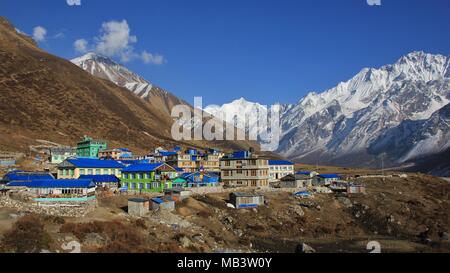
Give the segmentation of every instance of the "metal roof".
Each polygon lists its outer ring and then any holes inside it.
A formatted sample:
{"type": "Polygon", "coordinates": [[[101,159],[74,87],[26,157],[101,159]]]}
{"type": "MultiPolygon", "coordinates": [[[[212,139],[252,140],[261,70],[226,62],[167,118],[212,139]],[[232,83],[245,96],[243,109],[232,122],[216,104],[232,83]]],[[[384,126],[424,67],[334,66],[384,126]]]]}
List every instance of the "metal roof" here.
{"type": "Polygon", "coordinates": [[[166,156],[177,155],[177,152],[164,152],[162,151],[158,153],[161,154],[159,155],[166,156]]]}
{"type": "Polygon", "coordinates": [[[43,180],[54,179],[55,179],[52,175],[48,173],[32,172],[17,171],[13,171],[8,173],[4,176],[2,180],[7,182],[20,181],[43,180]]]}
{"type": "Polygon", "coordinates": [[[65,160],[70,163],[76,167],[83,168],[123,168],[123,165],[113,160],[104,160],[88,158],[72,158],[65,160]]]}
{"type": "Polygon", "coordinates": [[[170,166],[165,163],[143,163],[141,164],[137,164],[131,165],[123,169],[122,172],[149,172],[153,171],[162,166],[165,165],[170,166]]]}
{"type": "Polygon", "coordinates": [[[88,179],[94,181],[95,183],[110,182],[120,182],[120,179],[118,178],[114,175],[80,175],[79,179],[88,179]]]}
{"type": "Polygon", "coordinates": [[[63,180],[49,179],[47,180],[38,180],[22,182],[11,182],[7,184],[7,187],[18,187],[39,188],[90,188],[95,187],[95,183],[91,180],[87,179],[71,179],[63,180]]]}
{"type": "Polygon", "coordinates": [[[149,201],[148,199],[142,198],[131,198],[127,200],[129,201],[139,203],[144,203],[149,201]]]}
{"type": "Polygon", "coordinates": [[[326,179],[339,178],[341,177],[337,174],[322,174],[318,175],[318,177],[324,178],[326,179]]]}
{"type": "Polygon", "coordinates": [[[291,162],[286,160],[269,160],[269,165],[293,165],[295,164],[291,162]]]}
{"type": "Polygon", "coordinates": [[[241,192],[234,192],[230,194],[233,195],[237,197],[251,197],[262,196],[262,195],[257,193],[241,192]]]}

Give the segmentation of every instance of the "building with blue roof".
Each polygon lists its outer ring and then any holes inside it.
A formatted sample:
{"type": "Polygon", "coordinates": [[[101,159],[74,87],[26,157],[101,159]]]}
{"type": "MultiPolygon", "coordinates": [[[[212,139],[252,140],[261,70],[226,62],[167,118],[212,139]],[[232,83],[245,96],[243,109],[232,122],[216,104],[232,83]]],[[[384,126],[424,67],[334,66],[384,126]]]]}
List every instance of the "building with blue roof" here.
{"type": "Polygon", "coordinates": [[[81,174],[80,179],[85,179],[92,180],[96,185],[98,187],[106,188],[111,189],[115,189],[119,188],[120,184],[120,179],[116,177],[118,176],[112,175],[82,175],[81,174]]]}
{"type": "Polygon", "coordinates": [[[121,159],[116,161],[121,164],[125,167],[127,167],[131,165],[146,163],[150,163],[150,160],[148,159],[121,159]]]}
{"type": "Polygon", "coordinates": [[[67,179],[63,180],[49,179],[42,179],[40,180],[23,181],[11,182],[6,185],[6,188],[11,189],[20,188],[24,188],[34,195],[34,200],[38,202],[86,202],[95,199],[95,194],[96,184],[90,179],[67,179]]]}
{"type": "Polygon", "coordinates": [[[320,174],[316,176],[315,175],[313,183],[315,187],[316,186],[327,186],[331,185],[332,182],[335,182],[341,179],[341,177],[337,174],[320,174]]]}
{"type": "Polygon", "coordinates": [[[165,189],[172,188],[172,182],[177,176],[177,171],[171,166],[165,163],[142,163],[128,166],[122,169],[122,175],[121,182],[122,186],[127,186],[128,191],[141,192],[161,192],[165,189]]]}
{"type": "Polygon", "coordinates": [[[268,187],[270,178],[269,173],[269,167],[268,160],[264,158],[260,158],[257,154],[253,154],[252,150],[248,151],[238,151],[228,155],[223,156],[220,161],[221,182],[227,187],[268,187]]]}
{"type": "Polygon", "coordinates": [[[186,181],[186,187],[190,188],[195,187],[214,187],[219,186],[220,179],[221,178],[213,173],[199,172],[195,172],[193,173],[185,173],[180,177],[186,181]]]}
{"type": "Polygon", "coordinates": [[[180,152],[172,154],[167,156],[166,161],[168,164],[175,168],[179,168],[183,169],[184,172],[193,172],[199,170],[200,166],[201,157],[198,154],[197,150],[191,149],[192,150],[188,150],[184,153],[180,152]]]}
{"type": "Polygon", "coordinates": [[[76,179],[83,175],[114,175],[119,178],[121,177],[121,171],[124,166],[118,162],[114,160],[104,160],[89,158],[70,158],[65,160],[65,161],[58,165],[58,179],[76,179]]]}
{"type": "Polygon", "coordinates": [[[151,201],[150,208],[155,211],[162,209],[166,210],[167,211],[171,211],[175,210],[175,202],[172,198],[165,196],[161,196],[163,197],[159,197],[151,198],[150,201],[151,201]]]}
{"type": "Polygon", "coordinates": [[[99,153],[102,149],[103,150],[107,149],[107,145],[106,141],[100,140],[94,140],[93,138],[86,136],[84,136],[84,137],[81,141],[77,143],[76,155],[79,157],[96,158],[98,158],[99,153]]]}
{"type": "Polygon", "coordinates": [[[296,174],[303,175],[307,175],[311,177],[313,177],[319,175],[319,173],[315,171],[308,171],[304,170],[306,171],[300,171],[296,172],[296,174]]]}
{"type": "Polygon", "coordinates": [[[108,149],[100,150],[98,153],[98,157],[102,159],[111,159],[116,160],[127,159],[131,159],[133,158],[133,154],[129,149],[125,148],[116,148],[112,149],[108,149]]]}
{"type": "Polygon", "coordinates": [[[25,171],[15,170],[16,171],[7,172],[9,173],[5,174],[2,180],[0,180],[0,183],[7,184],[5,183],[21,181],[20,182],[36,180],[48,180],[55,179],[52,174],[45,172],[29,172],[25,171]]]}
{"type": "Polygon", "coordinates": [[[294,163],[291,162],[286,160],[269,160],[269,179],[271,182],[278,181],[282,178],[289,175],[293,175],[294,173],[294,163]]]}

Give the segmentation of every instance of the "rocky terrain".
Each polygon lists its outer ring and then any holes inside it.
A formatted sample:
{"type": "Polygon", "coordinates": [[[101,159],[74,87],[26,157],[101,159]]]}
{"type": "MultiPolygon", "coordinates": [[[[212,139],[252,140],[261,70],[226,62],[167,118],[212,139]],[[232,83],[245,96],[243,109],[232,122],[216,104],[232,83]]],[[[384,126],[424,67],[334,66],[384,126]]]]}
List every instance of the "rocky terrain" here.
{"type": "MultiPolygon", "coordinates": [[[[68,252],[60,246],[66,245],[72,241],[80,241],[82,252],[274,252],[291,253],[297,251],[334,252],[369,252],[367,245],[370,240],[380,242],[382,252],[450,252],[449,234],[450,206],[449,200],[450,182],[422,174],[411,174],[406,178],[370,178],[359,181],[367,186],[367,195],[317,194],[311,199],[297,199],[290,192],[273,190],[260,192],[266,196],[267,204],[256,209],[238,210],[227,207],[228,194],[220,193],[193,196],[178,204],[174,212],[159,211],[139,219],[129,217],[126,212],[127,196],[100,197],[97,209],[81,218],[38,216],[43,224],[42,234],[48,234],[52,240],[44,248],[48,251],[68,252]]],[[[15,211],[3,208],[0,212],[0,232],[9,234],[13,232],[15,224],[21,219],[15,211]]],[[[2,245],[5,251],[14,251],[15,245],[8,241],[2,245]]]]}
{"type": "Polygon", "coordinates": [[[107,80],[112,82],[119,86],[127,89],[137,96],[150,103],[154,107],[160,108],[169,115],[173,106],[182,104],[189,105],[169,92],[152,84],[140,76],[134,73],[122,65],[117,63],[109,58],[95,53],[88,53],[83,56],[70,60],[75,64],[93,76],[107,80]]]}

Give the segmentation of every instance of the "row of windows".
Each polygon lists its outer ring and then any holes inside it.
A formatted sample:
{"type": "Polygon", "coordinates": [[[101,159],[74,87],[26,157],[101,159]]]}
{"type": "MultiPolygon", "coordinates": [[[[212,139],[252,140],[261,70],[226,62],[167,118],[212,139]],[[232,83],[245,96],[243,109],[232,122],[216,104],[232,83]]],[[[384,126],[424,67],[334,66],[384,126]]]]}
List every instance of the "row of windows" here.
{"type": "Polygon", "coordinates": [[[273,178],[277,178],[275,179],[280,178],[281,178],[286,176],[290,174],[291,174],[293,173],[286,172],[284,173],[270,173],[270,177],[273,178]]]}
{"type": "Polygon", "coordinates": [[[289,170],[293,170],[293,166],[270,166],[270,169],[273,170],[277,171],[280,170],[285,170],[283,171],[289,170]]]}
{"type": "Polygon", "coordinates": [[[61,169],[63,170],[59,170],[59,175],[62,176],[74,176],[74,169],[61,169]]]}
{"type": "Polygon", "coordinates": [[[268,174],[268,170],[265,169],[261,170],[247,170],[237,169],[239,170],[231,171],[226,170],[222,172],[223,176],[226,177],[236,175],[255,176],[267,176],[268,174]]]}
{"type": "Polygon", "coordinates": [[[129,188],[132,190],[141,190],[145,189],[149,190],[154,189],[159,189],[160,187],[160,183],[156,182],[152,182],[154,183],[129,183],[129,188]]]}
{"type": "Polygon", "coordinates": [[[151,179],[151,174],[149,173],[125,173],[121,176],[125,179],[151,179]]]}
{"type": "Polygon", "coordinates": [[[234,161],[230,160],[222,161],[224,166],[227,167],[231,166],[232,165],[252,166],[264,166],[268,165],[268,161],[266,160],[261,160],[251,159],[249,160],[238,160],[234,161]],[[232,163],[233,161],[233,165],[232,163]]]}
{"type": "Polygon", "coordinates": [[[80,175],[115,175],[119,176],[121,172],[117,169],[80,169],[80,175]]]}
{"type": "Polygon", "coordinates": [[[226,184],[231,185],[243,186],[258,187],[265,187],[269,185],[268,180],[249,180],[247,181],[238,180],[234,181],[229,181],[225,182],[226,184]]]}
{"type": "MultiPolygon", "coordinates": [[[[80,175],[115,175],[120,176],[120,170],[116,169],[80,169],[79,172],[80,175]]],[[[62,169],[58,171],[58,174],[61,176],[74,176],[75,174],[75,170],[73,169],[62,169]]]]}

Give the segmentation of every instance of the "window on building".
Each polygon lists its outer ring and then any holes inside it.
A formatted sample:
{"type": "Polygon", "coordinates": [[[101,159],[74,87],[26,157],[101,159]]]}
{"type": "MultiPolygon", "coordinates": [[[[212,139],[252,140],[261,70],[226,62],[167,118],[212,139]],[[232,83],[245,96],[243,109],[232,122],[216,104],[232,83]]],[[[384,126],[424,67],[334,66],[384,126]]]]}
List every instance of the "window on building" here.
{"type": "Polygon", "coordinates": [[[96,169],[96,175],[100,175],[101,174],[101,170],[100,169],[96,169]]]}
{"type": "Polygon", "coordinates": [[[88,169],[88,175],[93,175],[93,169],[88,169]]]}
{"type": "Polygon", "coordinates": [[[85,175],[85,169],[80,169],[79,173],[80,171],[80,175],[85,175]]]}

